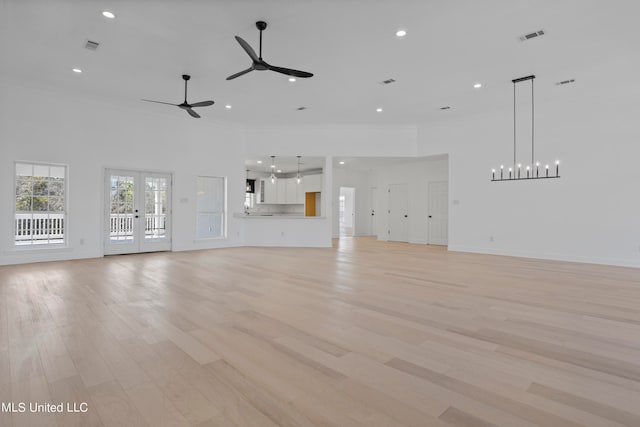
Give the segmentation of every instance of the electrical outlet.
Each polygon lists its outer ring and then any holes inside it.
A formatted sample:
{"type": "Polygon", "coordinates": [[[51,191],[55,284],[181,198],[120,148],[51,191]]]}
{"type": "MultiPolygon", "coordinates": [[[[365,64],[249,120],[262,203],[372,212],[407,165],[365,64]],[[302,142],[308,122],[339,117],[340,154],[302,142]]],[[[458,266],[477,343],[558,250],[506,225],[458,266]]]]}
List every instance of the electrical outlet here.
{"type": "Polygon", "coordinates": [[[490,236],[489,239],[490,242],[494,242],[494,236],[490,236]]]}
{"type": "Polygon", "coordinates": [[[86,239],[82,238],[79,240],[79,244],[81,245],[84,245],[85,244],[85,240],[86,239]]]}
{"type": "Polygon", "coordinates": [[[285,236],[285,232],[283,231],[281,231],[281,237],[284,237],[285,236]]]}

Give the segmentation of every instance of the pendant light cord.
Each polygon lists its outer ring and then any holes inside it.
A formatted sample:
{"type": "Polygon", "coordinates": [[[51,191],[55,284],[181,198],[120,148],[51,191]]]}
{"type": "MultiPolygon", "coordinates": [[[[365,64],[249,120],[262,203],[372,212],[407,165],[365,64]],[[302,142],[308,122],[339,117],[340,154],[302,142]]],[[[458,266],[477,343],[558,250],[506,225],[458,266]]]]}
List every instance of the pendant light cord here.
{"type": "Polygon", "coordinates": [[[514,149],[513,168],[515,174],[516,162],[516,83],[514,80],[513,85],[513,127],[514,149]]]}
{"type": "Polygon", "coordinates": [[[534,116],[534,79],[531,79],[531,84],[532,106],[532,131],[531,142],[532,150],[531,155],[532,153],[531,164],[533,168],[534,162],[534,131],[535,127],[534,116]]]}

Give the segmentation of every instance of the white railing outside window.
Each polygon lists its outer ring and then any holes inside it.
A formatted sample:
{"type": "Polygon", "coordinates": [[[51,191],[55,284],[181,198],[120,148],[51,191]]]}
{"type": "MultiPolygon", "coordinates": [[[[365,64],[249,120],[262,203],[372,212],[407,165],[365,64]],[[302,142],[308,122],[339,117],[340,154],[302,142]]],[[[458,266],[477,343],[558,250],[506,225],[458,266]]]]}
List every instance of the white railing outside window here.
{"type": "Polygon", "coordinates": [[[15,213],[15,244],[20,245],[43,244],[64,243],[65,229],[65,214],[44,212],[39,214],[23,213],[15,213]]]}

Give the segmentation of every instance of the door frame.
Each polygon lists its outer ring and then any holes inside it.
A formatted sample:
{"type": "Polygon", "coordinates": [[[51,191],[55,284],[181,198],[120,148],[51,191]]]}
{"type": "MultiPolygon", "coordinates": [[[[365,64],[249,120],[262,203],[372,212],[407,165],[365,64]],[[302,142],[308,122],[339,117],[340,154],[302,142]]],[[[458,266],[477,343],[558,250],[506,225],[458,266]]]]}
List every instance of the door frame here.
{"type": "MultiPolygon", "coordinates": [[[[165,251],[172,251],[173,245],[173,172],[129,169],[117,167],[104,167],[103,171],[102,190],[102,212],[101,216],[102,220],[101,226],[102,256],[124,254],[143,253],[165,251]],[[110,241],[109,236],[109,225],[108,218],[110,218],[110,190],[110,176],[112,172],[127,174],[132,174],[143,182],[147,176],[168,177],[169,181],[167,187],[167,211],[165,219],[165,225],[167,232],[167,238],[157,242],[159,244],[154,248],[144,247],[144,232],[138,232],[137,245],[137,250],[126,252],[114,251],[112,252],[107,250],[110,241]]],[[[139,209],[142,217],[140,222],[145,221],[144,201],[139,209]]],[[[137,194],[135,198],[140,199],[137,194]]]]}

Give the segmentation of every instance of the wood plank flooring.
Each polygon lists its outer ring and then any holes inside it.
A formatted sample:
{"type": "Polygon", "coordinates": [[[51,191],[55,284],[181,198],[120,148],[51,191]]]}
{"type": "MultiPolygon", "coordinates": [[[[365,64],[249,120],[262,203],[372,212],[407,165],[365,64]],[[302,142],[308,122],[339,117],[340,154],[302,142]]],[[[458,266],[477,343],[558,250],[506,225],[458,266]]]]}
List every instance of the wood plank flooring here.
{"type": "Polygon", "coordinates": [[[191,252],[143,254],[84,260],[0,267],[0,402],[88,404],[86,413],[0,413],[0,427],[37,426],[257,426],[415,427],[476,426],[595,426],[599,427],[640,426],[640,270],[472,254],[450,253],[441,247],[382,242],[369,238],[337,239],[332,249],[270,248],[237,248],[191,252]]]}

